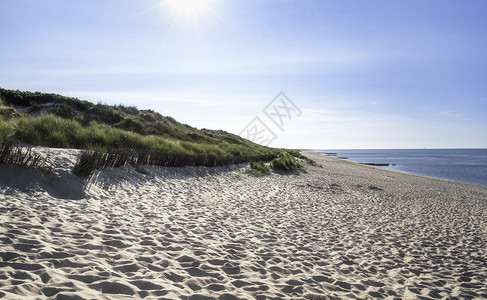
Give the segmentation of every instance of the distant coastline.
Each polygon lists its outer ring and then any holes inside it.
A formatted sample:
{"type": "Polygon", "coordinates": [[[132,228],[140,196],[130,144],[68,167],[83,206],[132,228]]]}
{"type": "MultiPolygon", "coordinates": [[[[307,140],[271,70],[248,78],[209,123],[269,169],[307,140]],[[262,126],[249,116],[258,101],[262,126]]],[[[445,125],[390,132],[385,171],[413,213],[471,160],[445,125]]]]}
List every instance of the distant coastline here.
{"type": "Polygon", "coordinates": [[[464,183],[487,186],[487,149],[479,148],[472,148],[470,149],[347,149],[317,150],[317,152],[326,154],[333,157],[349,160],[360,163],[374,165],[386,169],[434,178],[464,183]]]}

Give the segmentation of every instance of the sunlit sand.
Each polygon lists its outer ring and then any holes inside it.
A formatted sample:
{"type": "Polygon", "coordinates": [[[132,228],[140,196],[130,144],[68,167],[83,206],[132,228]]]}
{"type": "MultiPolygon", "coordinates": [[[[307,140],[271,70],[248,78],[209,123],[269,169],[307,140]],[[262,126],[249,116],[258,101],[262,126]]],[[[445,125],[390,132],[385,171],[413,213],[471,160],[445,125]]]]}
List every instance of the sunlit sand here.
{"type": "Polygon", "coordinates": [[[245,165],[217,168],[179,168],[143,167],[147,174],[143,174],[130,167],[100,171],[87,184],[68,172],[75,162],[77,150],[37,149],[56,163],[58,176],[49,177],[15,166],[0,166],[0,296],[9,299],[70,296],[77,299],[132,299],[136,298],[179,299],[230,299],[301,298],[318,299],[325,296],[344,298],[406,298],[487,297],[487,188],[432,179],[388,171],[315,154],[308,155],[324,167],[308,166],[308,174],[296,175],[273,174],[258,178],[249,174],[245,165]]]}

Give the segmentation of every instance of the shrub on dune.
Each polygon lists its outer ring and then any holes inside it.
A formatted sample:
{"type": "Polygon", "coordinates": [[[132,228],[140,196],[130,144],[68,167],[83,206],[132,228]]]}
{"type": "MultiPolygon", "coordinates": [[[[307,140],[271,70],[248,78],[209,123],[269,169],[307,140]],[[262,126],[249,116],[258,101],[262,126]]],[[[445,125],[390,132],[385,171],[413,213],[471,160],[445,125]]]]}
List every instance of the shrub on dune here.
{"type": "Polygon", "coordinates": [[[250,165],[250,171],[253,175],[257,176],[261,176],[265,174],[270,172],[270,168],[262,161],[258,161],[256,162],[251,162],[250,165]]]}
{"type": "Polygon", "coordinates": [[[303,166],[298,162],[296,158],[291,155],[287,152],[283,151],[279,153],[278,157],[272,160],[270,164],[271,168],[275,170],[278,170],[286,172],[297,172],[300,170],[304,170],[303,166]]]}

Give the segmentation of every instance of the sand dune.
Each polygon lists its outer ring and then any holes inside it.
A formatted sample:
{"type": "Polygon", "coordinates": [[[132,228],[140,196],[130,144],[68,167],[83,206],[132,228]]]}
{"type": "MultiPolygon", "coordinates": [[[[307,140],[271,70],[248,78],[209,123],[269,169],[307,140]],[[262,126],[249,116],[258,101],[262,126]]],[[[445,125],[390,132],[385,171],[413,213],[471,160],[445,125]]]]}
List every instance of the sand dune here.
{"type": "Polygon", "coordinates": [[[38,151],[49,157],[57,166],[57,175],[48,176],[13,166],[0,166],[0,298],[13,299],[51,298],[57,299],[247,299],[406,298],[487,298],[487,188],[402,174],[310,153],[323,167],[309,167],[309,173],[298,176],[274,174],[258,178],[248,174],[245,166],[218,168],[166,168],[142,166],[147,175],[130,167],[101,171],[86,183],[69,173],[76,159],[77,151],[39,148],[38,151]]]}

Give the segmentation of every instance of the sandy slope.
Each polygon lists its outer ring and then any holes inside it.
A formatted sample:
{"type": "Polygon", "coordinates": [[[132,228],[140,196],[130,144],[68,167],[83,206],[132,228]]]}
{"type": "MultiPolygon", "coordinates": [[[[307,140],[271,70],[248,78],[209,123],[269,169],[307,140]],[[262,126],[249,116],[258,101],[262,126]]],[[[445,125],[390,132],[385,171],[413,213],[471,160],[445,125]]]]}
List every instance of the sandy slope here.
{"type": "Polygon", "coordinates": [[[340,298],[402,298],[487,297],[487,188],[397,173],[317,155],[312,155],[324,168],[309,167],[309,173],[298,176],[273,174],[259,179],[247,174],[244,166],[209,169],[144,167],[148,174],[142,174],[129,167],[101,172],[87,184],[68,173],[77,151],[39,149],[58,164],[58,176],[45,177],[31,171],[9,166],[0,166],[0,296],[9,299],[55,298],[62,299],[130,299],[144,297],[151,299],[213,299],[318,298],[325,295],[340,298]]]}

